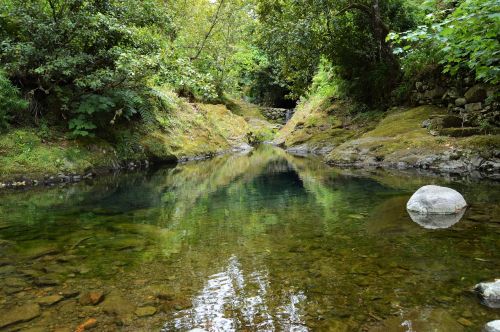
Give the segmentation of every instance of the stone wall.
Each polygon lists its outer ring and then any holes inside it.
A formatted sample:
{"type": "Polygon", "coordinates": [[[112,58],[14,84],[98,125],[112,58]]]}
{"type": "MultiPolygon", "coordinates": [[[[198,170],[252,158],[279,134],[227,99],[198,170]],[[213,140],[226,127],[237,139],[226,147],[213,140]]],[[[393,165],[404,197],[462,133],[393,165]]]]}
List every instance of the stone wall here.
{"type": "Polygon", "coordinates": [[[262,107],[261,112],[264,117],[270,121],[282,124],[285,124],[293,115],[295,111],[294,109],[276,108],[263,108],[262,107]]]}
{"type": "Polygon", "coordinates": [[[500,126],[500,105],[498,97],[499,91],[498,86],[493,86],[475,83],[470,78],[460,82],[449,80],[439,79],[426,82],[416,82],[414,89],[411,94],[411,104],[418,105],[431,104],[447,108],[452,118],[445,120],[447,121],[453,118],[453,124],[449,123],[444,125],[445,128],[458,128],[452,132],[457,136],[468,136],[471,134],[476,134],[480,131],[486,132],[490,131],[495,132],[500,126]]]}

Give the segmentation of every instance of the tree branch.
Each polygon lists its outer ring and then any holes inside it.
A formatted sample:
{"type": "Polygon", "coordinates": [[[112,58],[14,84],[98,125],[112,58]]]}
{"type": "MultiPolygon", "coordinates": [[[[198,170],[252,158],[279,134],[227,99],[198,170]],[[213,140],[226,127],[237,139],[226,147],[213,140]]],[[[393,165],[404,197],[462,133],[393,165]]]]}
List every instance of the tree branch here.
{"type": "Polygon", "coordinates": [[[212,32],[214,28],[217,23],[220,12],[222,7],[225,0],[220,0],[217,10],[215,14],[211,25],[207,33],[206,33],[198,50],[194,57],[190,57],[192,61],[196,60],[200,55],[204,48],[206,43],[212,32]]]}
{"type": "Polygon", "coordinates": [[[58,22],[56,11],[55,5],[53,1],[54,0],[47,0],[51,9],[52,13],[52,16],[55,24],[56,23],[58,22]]]}

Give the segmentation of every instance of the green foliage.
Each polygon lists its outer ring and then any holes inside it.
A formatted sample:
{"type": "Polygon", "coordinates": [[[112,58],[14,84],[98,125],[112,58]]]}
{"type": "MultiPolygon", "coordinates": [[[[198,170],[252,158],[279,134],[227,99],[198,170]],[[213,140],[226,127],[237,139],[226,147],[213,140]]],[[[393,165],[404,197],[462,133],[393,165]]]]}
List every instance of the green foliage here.
{"type": "Polygon", "coordinates": [[[309,90],[308,95],[315,95],[320,98],[324,98],[345,97],[345,91],[341,92],[342,88],[343,80],[339,79],[337,75],[336,70],[327,60],[323,58],[320,63],[318,70],[314,77],[313,77],[311,86],[309,90]]]}
{"type": "Polygon", "coordinates": [[[173,44],[173,50],[164,64],[157,84],[167,83],[177,91],[180,95],[191,99],[211,102],[220,101],[225,93],[238,95],[240,74],[247,63],[242,61],[242,55],[248,53],[252,46],[252,31],[256,22],[252,15],[253,9],[253,0],[247,0],[187,0],[183,1],[169,0],[170,7],[173,11],[173,19],[177,34],[173,44]]]}
{"type": "Polygon", "coordinates": [[[1,18],[0,23],[0,58],[9,77],[26,91],[33,101],[42,106],[44,113],[51,112],[62,118],[69,119],[69,127],[75,135],[88,135],[96,129],[114,122],[119,115],[128,118],[135,113],[135,109],[147,93],[147,82],[159,66],[161,51],[167,44],[173,33],[168,9],[162,1],[152,0],[141,1],[125,0],[97,1],[85,0],[55,0],[51,1],[37,0],[30,1],[12,0],[0,5],[1,18]]]}
{"type": "Polygon", "coordinates": [[[463,73],[473,73],[478,81],[496,84],[500,83],[500,59],[499,55],[500,45],[499,37],[500,27],[500,3],[495,0],[465,0],[454,10],[446,9],[439,11],[434,10],[426,16],[426,25],[420,26],[414,30],[399,34],[393,33],[388,38],[398,47],[394,50],[405,58],[405,70],[408,76],[421,72],[425,68],[434,67],[437,60],[442,67],[442,72],[454,76],[463,73]]]}
{"type": "Polygon", "coordinates": [[[175,61],[170,63],[166,63],[162,68],[160,83],[166,83],[173,87],[181,96],[188,97],[192,99],[207,101],[216,100],[218,96],[214,82],[213,76],[209,73],[202,72],[194,66],[192,62],[184,58],[180,58],[175,61]]]}
{"type": "Polygon", "coordinates": [[[296,97],[303,95],[307,91],[322,56],[335,66],[338,77],[346,81],[346,92],[352,97],[360,101],[373,104],[384,103],[388,93],[399,77],[399,65],[390,47],[385,41],[385,37],[389,30],[401,31],[413,27],[413,16],[411,8],[403,0],[377,1],[379,7],[373,7],[372,1],[361,1],[354,3],[338,0],[311,1],[309,2],[283,1],[279,4],[268,1],[260,0],[259,5],[260,19],[262,23],[260,43],[270,58],[276,59],[281,80],[287,83],[296,97]]]}
{"type": "Polygon", "coordinates": [[[26,101],[21,98],[19,90],[11,84],[10,80],[6,77],[4,72],[0,69],[0,130],[6,129],[8,126],[8,122],[16,112],[26,109],[28,105],[26,101]]]}

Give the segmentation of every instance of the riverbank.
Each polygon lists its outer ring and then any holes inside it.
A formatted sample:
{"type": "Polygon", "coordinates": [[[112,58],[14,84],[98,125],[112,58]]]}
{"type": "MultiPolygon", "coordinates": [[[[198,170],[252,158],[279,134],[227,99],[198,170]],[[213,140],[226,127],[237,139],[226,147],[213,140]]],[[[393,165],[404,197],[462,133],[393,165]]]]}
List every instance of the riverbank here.
{"type": "Polygon", "coordinates": [[[249,149],[247,135],[250,129],[243,117],[234,114],[223,105],[191,103],[176,97],[174,106],[168,113],[162,112],[154,113],[154,118],[117,127],[110,126],[109,132],[100,137],[72,138],[66,131],[56,128],[27,127],[13,128],[0,136],[0,187],[21,187],[45,184],[77,182],[104,173],[148,167],[152,163],[158,164],[206,158],[236,150],[249,149]]]}
{"type": "Polygon", "coordinates": [[[347,106],[339,102],[329,104],[313,101],[303,104],[292,119],[280,132],[274,142],[293,154],[304,155],[310,153],[322,156],[328,164],[343,167],[376,167],[405,169],[409,168],[424,169],[450,173],[471,174],[478,177],[500,178],[500,136],[497,131],[463,137],[454,137],[450,134],[461,132],[460,128],[448,128],[446,122],[457,121],[455,117],[449,115],[446,109],[429,105],[414,107],[398,107],[385,112],[372,112],[358,118],[349,116],[345,110],[347,106]]]}
{"type": "Polygon", "coordinates": [[[434,106],[404,107],[394,108],[386,112],[369,112],[360,117],[352,117],[346,111],[349,105],[344,102],[311,99],[299,105],[293,117],[283,126],[267,121],[259,107],[242,101],[228,100],[225,105],[193,103],[172,96],[175,104],[168,114],[161,112],[154,113],[154,118],[128,126],[112,128],[106,136],[74,139],[58,129],[15,128],[0,136],[0,188],[22,188],[32,186],[78,182],[106,173],[147,168],[152,164],[172,163],[206,159],[217,155],[250,149],[252,145],[267,141],[271,141],[293,154],[300,155],[313,154],[321,156],[331,166],[365,168],[421,169],[442,173],[455,173],[470,177],[500,179],[500,134],[473,135],[466,137],[451,137],[443,124],[454,120],[445,109],[434,106]]]}
{"type": "Polygon", "coordinates": [[[11,129],[0,136],[0,188],[23,188],[36,186],[75,183],[104,174],[148,168],[153,164],[165,164],[207,159],[222,154],[251,150],[250,145],[273,139],[280,126],[266,120],[258,106],[238,100],[225,100],[225,104],[214,104],[192,103],[171,94],[169,112],[153,112],[153,118],[116,127],[111,126],[107,134],[101,137],[72,138],[66,131],[56,128],[24,127],[11,129]]]}

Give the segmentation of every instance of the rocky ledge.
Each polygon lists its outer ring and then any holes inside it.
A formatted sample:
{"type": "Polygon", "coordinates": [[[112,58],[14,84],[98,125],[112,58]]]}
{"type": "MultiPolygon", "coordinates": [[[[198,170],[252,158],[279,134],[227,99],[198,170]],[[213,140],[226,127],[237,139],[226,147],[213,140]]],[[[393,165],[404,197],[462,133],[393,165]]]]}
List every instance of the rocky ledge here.
{"type": "Polygon", "coordinates": [[[421,154],[417,151],[399,151],[400,158],[385,158],[372,153],[369,149],[357,149],[355,141],[352,148],[344,150],[337,154],[337,158],[327,160],[327,164],[340,167],[365,167],[369,166],[373,167],[403,169],[420,169],[448,173],[469,174],[475,177],[485,177],[495,179],[500,179],[500,150],[492,152],[492,157],[484,157],[469,149],[451,149],[442,153],[433,153],[421,154]]]}
{"type": "Polygon", "coordinates": [[[39,177],[23,176],[19,176],[11,180],[4,181],[0,181],[0,189],[19,189],[40,186],[51,186],[59,184],[69,184],[76,183],[93,178],[100,174],[122,171],[133,171],[133,170],[149,168],[151,163],[147,160],[142,161],[129,161],[114,165],[108,168],[100,168],[86,172],[82,174],[65,174],[61,173],[56,175],[46,175],[39,177]]]}
{"type": "MultiPolygon", "coordinates": [[[[41,177],[19,176],[11,180],[4,181],[0,181],[0,189],[22,189],[40,186],[47,186],[71,184],[91,179],[102,174],[124,171],[131,171],[149,168],[153,163],[147,160],[141,161],[127,161],[122,163],[118,163],[106,168],[100,168],[89,171],[82,174],[65,174],[61,173],[56,175],[45,175],[41,177]]],[[[180,163],[184,162],[205,160],[229,153],[246,153],[252,150],[254,148],[246,143],[242,143],[238,145],[234,145],[230,150],[224,150],[214,153],[209,153],[192,156],[187,156],[181,157],[176,161],[180,163]]]]}

